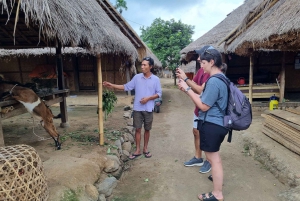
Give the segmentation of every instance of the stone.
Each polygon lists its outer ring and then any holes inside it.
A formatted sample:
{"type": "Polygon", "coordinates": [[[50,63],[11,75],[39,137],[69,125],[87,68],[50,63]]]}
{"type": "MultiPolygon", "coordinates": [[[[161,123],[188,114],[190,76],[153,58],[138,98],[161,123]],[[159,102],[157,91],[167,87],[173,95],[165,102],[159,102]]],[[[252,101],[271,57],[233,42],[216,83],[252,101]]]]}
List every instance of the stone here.
{"type": "Polygon", "coordinates": [[[118,181],[121,177],[123,172],[123,168],[120,166],[118,170],[114,172],[111,173],[112,177],[113,175],[118,181]]]}
{"type": "Polygon", "coordinates": [[[85,187],[85,191],[89,198],[93,201],[97,201],[99,196],[98,190],[97,189],[94,185],[90,184],[87,184],[85,187]]]}
{"type": "Polygon", "coordinates": [[[121,141],[120,140],[117,140],[116,139],[115,144],[118,148],[119,153],[122,154],[122,148],[121,141]]]}
{"type": "Polygon", "coordinates": [[[133,126],[133,118],[131,118],[127,120],[127,126],[133,126]]]}
{"type": "Polygon", "coordinates": [[[125,142],[123,137],[120,137],[120,141],[122,145],[124,142],[125,142]]]}
{"type": "Polygon", "coordinates": [[[127,119],[131,118],[131,111],[128,111],[124,112],[123,117],[125,118],[129,118],[127,119]]]}
{"type": "Polygon", "coordinates": [[[104,194],[100,194],[98,198],[98,201],[106,201],[105,195],[104,194]]]}
{"type": "Polygon", "coordinates": [[[106,198],[107,197],[111,195],[113,190],[117,185],[117,179],[114,177],[110,177],[106,178],[103,182],[99,183],[96,184],[96,187],[99,193],[100,194],[104,194],[106,198]]]}
{"type": "Polygon", "coordinates": [[[134,137],[130,134],[128,132],[127,136],[128,134],[128,140],[132,145],[135,141],[134,137]]]}
{"type": "Polygon", "coordinates": [[[106,161],[105,165],[104,172],[109,173],[113,172],[117,170],[118,170],[118,169],[120,165],[119,159],[117,160],[112,159],[115,157],[116,157],[118,156],[111,155],[107,155],[108,160],[106,161]]]}
{"type": "Polygon", "coordinates": [[[131,142],[125,142],[122,144],[122,148],[123,152],[125,150],[129,152],[130,152],[132,147],[131,142]]]}
{"type": "Polygon", "coordinates": [[[131,110],[131,107],[127,105],[125,106],[124,106],[123,110],[126,111],[131,110]]]}

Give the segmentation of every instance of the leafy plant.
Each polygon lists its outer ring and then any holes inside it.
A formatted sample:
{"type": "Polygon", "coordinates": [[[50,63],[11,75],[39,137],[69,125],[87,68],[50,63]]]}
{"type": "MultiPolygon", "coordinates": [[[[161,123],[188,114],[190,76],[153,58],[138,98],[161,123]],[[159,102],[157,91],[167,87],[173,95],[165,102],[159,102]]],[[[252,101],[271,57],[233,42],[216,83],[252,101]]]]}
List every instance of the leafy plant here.
{"type": "Polygon", "coordinates": [[[117,102],[117,98],[114,92],[113,91],[105,90],[102,95],[102,102],[103,100],[102,110],[104,111],[105,115],[105,121],[107,118],[108,114],[112,113],[114,108],[114,104],[117,102]]]}

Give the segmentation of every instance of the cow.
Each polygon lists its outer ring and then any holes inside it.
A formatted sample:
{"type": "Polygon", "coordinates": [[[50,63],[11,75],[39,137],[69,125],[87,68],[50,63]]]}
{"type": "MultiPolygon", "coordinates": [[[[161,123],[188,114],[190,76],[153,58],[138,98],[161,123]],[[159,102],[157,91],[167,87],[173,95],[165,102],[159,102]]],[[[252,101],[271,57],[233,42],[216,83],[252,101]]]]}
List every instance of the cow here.
{"type": "Polygon", "coordinates": [[[50,109],[44,102],[32,89],[25,87],[22,85],[18,83],[14,84],[7,82],[2,82],[4,81],[0,82],[0,96],[2,93],[2,99],[4,98],[6,99],[10,97],[14,99],[24,105],[24,106],[30,114],[32,114],[33,118],[36,118],[40,120],[41,124],[48,133],[53,139],[57,150],[61,149],[61,144],[59,139],[59,135],[53,123],[53,120],[54,116],[51,110],[50,109]]]}

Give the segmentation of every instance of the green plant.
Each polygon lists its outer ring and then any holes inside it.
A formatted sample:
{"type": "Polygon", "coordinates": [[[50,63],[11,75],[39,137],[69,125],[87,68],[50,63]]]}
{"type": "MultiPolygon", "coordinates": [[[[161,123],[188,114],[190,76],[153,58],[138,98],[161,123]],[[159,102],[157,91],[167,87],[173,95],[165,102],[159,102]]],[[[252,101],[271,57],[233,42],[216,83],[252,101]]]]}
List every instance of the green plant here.
{"type": "Polygon", "coordinates": [[[108,114],[112,113],[112,112],[114,108],[114,104],[117,102],[117,98],[114,92],[113,91],[105,90],[102,94],[102,102],[103,100],[102,110],[104,111],[105,115],[105,121],[107,118],[108,114]]]}
{"type": "Polygon", "coordinates": [[[61,198],[61,201],[79,201],[79,199],[78,199],[76,194],[75,192],[71,190],[68,190],[64,192],[64,196],[62,200],[61,198]]]}

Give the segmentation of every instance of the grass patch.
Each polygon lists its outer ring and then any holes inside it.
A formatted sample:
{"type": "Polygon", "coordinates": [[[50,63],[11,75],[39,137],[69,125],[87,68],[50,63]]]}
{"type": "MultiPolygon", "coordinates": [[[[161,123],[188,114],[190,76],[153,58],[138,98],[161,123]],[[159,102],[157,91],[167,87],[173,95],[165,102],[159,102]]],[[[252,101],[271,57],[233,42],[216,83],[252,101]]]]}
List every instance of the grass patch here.
{"type": "Polygon", "coordinates": [[[64,192],[64,196],[63,199],[59,200],[62,201],[80,201],[77,196],[75,192],[71,190],[68,190],[64,192]]]}

